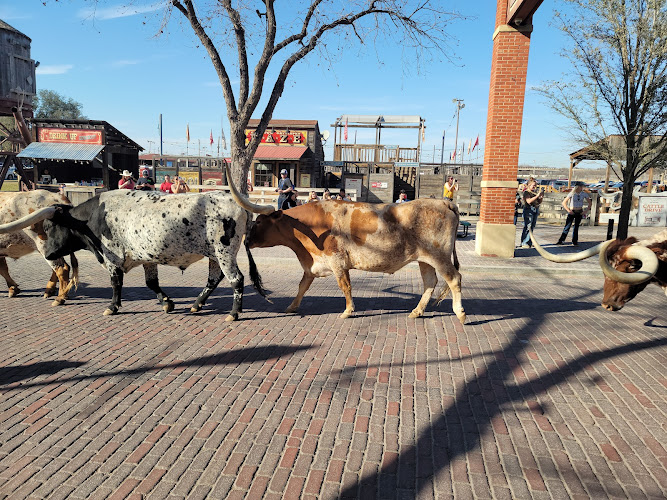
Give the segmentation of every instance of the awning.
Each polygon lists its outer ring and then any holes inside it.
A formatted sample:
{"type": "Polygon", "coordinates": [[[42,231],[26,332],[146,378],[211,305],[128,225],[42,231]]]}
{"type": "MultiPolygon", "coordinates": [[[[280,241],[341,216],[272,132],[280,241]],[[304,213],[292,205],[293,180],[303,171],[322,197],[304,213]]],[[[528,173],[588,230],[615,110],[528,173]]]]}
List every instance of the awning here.
{"type": "Polygon", "coordinates": [[[17,157],[24,158],[40,159],[63,160],[92,161],[104,147],[104,145],[82,144],[56,143],[47,143],[33,142],[17,155],[17,157]]]}
{"type": "Polygon", "coordinates": [[[309,148],[302,146],[277,146],[259,145],[253,159],[260,160],[291,160],[300,159],[307,150],[309,148]]]}

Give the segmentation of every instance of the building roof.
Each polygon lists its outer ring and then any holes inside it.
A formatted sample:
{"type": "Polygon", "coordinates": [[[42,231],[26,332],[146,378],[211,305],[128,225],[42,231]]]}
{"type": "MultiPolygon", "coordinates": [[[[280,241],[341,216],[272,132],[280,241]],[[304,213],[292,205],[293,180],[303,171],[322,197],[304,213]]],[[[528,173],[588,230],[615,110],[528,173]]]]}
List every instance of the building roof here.
{"type": "MultiPolygon", "coordinates": [[[[273,119],[269,121],[268,127],[293,127],[314,128],[318,126],[318,120],[291,120],[277,119],[273,119]]],[[[248,123],[248,128],[253,128],[257,127],[260,121],[259,119],[251,119],[248,123]]]]}
{"type": "Polygon", "coordinates": [[[89,161],[93,160],[105,146],[103,145],[68,143],[48,143],[32,142],[16,156],[16,157],[39,159],[62,160],[89,161]]]}
{"type": "Polygon", "coordinates": [[[338,124],[343,124],[347,121],[348,125],[352,124],[365,124],[369,125],[378,124],[419,124],[422,122],[422,118],[418,115],[367,115],[345,114],[336,120],[338,124]]]}
{"type": "Polygon", "coordinates": [[[25,35],[25,34],[14,28],[5,22],[1,20],[0,21],[0,29],[13,32],[21,35],[30,40],[30,38],[25,35]]]}
{"type": "Polygon", "coordinates": [[[253,159],[262,160],[280,160],[282,159],[287,160],[300,159],[309,148],[302,146],[281,146],[259,145],[253,159]]]}

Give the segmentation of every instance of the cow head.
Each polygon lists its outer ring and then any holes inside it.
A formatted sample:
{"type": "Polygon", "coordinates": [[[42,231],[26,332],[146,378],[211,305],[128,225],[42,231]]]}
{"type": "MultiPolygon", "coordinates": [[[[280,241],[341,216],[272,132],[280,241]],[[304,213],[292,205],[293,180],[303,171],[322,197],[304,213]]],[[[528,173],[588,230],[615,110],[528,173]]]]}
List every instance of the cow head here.
{"type": "Polygon", "coordinates": [[[659,261],[655,252],[645,246],[637,245],[637,238],[629,238],[625,240],[612,240],[606,241],[586,250],[572,254],[562,255],[551,254],[541,247],[530,230],[530,236],[539,254],[548,260],[561,263],[569,263],[585,259],[594,255],[599,255],[599,264],[605,276],[604,293],[602,305],[605,309],[612,311],[620,310],[624,304],[633,298],[642,291],[658,271],[659,261]]]}
{"type": "Polygon", "coordinates": [[[87,247],[84,240],[76,234],[76,230],[80,230],[85,224],[73,218],[70,214],[72,207],[68,205],[55,205],[40,209],[27,216],[7,224],[0,225],[0,234],[18,231],[42,222],[46,237],[44,245],[44,255],[47,260],[54,260],[87,247]]]}
{"type": "Polygon", "coordinates": [[[251,248],[273,247],[280,238],[280,222],[283,218],[283,212],[279,210],[267,215],[259,214],[256,220],[253,224],[247,237],[247,241],[251,248]]]}
{"type": "Polygon", "coordinates": [[[601,261],[601,266],[605,272],[602,306],[608,311],[618,311],[629,301],[631,300],[648,285],[652,276],[642,281],[628,281],[626,277],[639,272],[646,272],[643,260],[652,260],[646,251],[656,254],[648,247],[636,246],[637,238],[629,238],[622,241],[616,240],[609,244],[601,261]]]}

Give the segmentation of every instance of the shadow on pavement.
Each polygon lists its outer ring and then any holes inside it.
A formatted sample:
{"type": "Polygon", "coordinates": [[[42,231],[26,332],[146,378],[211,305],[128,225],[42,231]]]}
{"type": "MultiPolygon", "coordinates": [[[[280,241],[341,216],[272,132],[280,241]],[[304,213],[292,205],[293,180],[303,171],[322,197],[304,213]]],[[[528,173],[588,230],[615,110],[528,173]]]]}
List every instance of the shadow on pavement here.
{"type": "Polygon", "coordinates": [[[0,367],[0,385],[6,385],[15,383],[28,378],[38,377],[37,376],[54,374],[60,371],[70,368],[75,368],[86,364],[86,362],[59,360],[47,361],[33,363],[25,365],[13,366],[6,366],[0,367]]]}
{"type": "MultiPolygon", "coordinates": [[[[3,390],[15,390],[50,385],[57,381],[59,384],[99,378],[134,375],[150,372],[183,367],[220,365],[236,363],[248,363],[278,358],[320,346],[318,345],[294,346],[270,345],[270,346],[246,348],[233,350],[213,355],[200,357],[175,363],[142,366],[138,368],[95,373],[88,375],[82,375],[48,380],[19,385],[14,387],[1,387],[10,383],[4,379],[3,372],[0,371],[2,378],[2,386],[0,386],[3,390]]],[[[55,373],[60,370],[84,365],[84,362],[56,361],[37,363],[51,367],[49,371],[37,372],[33,365],[9,367],[1,368],[9,373],[15,370],[24,379],[48,373],[55,373]]]]}

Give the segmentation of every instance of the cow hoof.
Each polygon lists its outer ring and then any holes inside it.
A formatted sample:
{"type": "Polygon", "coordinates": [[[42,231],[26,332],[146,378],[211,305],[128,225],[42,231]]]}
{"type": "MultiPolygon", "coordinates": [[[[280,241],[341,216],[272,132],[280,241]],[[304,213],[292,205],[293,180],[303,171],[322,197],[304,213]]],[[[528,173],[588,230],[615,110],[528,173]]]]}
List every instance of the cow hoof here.
{"type": "Polygon", "coordinates": [[[457,316],[462,325],[465,325],[466,317],[466,316],[465,312],[460,312],[462,313],[457,313],[457,316]]]}
{"type": "Polygon", "coordinates": [[[163,308],[164,312],[169,313],[173,311],[174,309],[174,303],[170,300],[166,300],[163,305],[163,308]]]}
{"type": "Polygon", "coordinates": [[[350,317],[354,311],[349,311],[345,310],[339,317],[342,319],[345,319],[350,317]]]}
{"type": "Polygon", "coordinates": [[[238,316],[233,315],[229,314],[225,319],[225,322],[232,322],[237,320],[238,318],[238,316]]]}
{"type": "Polygon", "coordinates": [[[114,315],[117,313],[117,309],[114,309],[108,308],[104,311],[103,315],[105,316],[114,315]]]}
{"type": "Polygon", "coordinates": [[[193,305],[190,310],[191,313],[195,313],[200,311],[202,308],[202,306],[200,305],[193,305]]]}
{"type": "Polygon", "coordinates": [[[53,301],[51,305],[53,307],[59,306],[64,304],[66,300],[65,298],[57,297],[53,300],[53,301]]]}
{"type": "Polygon", "coordinates": [[[17,286],[12,286],[14,287],[10,287],[8,291],[8,297],[11,298],[17,296],[20,292],[20,288],[17,286]]]}
{"type": "Polygon", "coordinates": [[[298,306],[290,306],[284,311],[287,313],[296,313],[298,310],[298,306]]]}
{"type": "Polygon", "coordinates": [[[52,289],[47,289],[44,294],[43,297],[44,298],[49,298],[55,295],[56,295],[56,290],[52,289]]]}
{"type": "Polygon", "coordinates": [[[416,309],[409,314],[409,318],[417,318],[422,316],[423,315],[423,311],[419,311],[416,309]]]}

